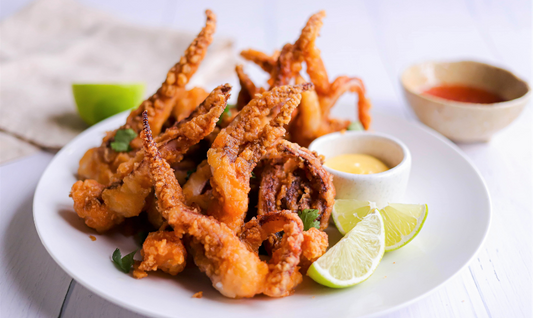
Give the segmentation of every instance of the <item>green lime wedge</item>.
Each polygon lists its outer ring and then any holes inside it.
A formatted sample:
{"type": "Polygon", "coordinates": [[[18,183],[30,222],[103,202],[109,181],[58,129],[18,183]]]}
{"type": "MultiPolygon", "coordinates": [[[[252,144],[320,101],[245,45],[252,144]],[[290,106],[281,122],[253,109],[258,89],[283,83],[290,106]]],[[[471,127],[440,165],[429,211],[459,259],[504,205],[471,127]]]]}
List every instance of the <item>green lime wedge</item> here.
{"type": "Polygon", "coordinates": [[[72,85],[73,94],[77,107],[79,113],[81,117],[87,124],[92,125],[104,119],[126,110],[134,108],[140,105],[144,97],[145,87],[144,83],[118,84],[87,84],[77,83],[72,85]]]}
{"type": "Polygon", "coordinates": [[[335,202],[332,213],[332,217],[337,228],[342,235],[344,235],[350,231],[359,222],[369,213],[376,209],[376,205],[374,202],[358,200],[346,199],[336,199],[335,202]]]}
{"type": "Polygon", "coordinates": [[[392,203],[380,210],[380,212],[384,219],[386,235],[386,252],[392,251],[404,246],[415,238],[420,231],[427,217],[428,212],[428,208],[426,204],[402,204],[392,203]]]}
{"type": "Polygon", "coordinates": [[[336,244],[325,253],[325,254],[312,264],[307,273],[316,282],[332,288],[343,288],[352,286],[360,283],[369,278],[373,273],[379,264],[384,254],[385,246],[385,231],[382,215],[375,209],[369,213],[350,231],[336,244]]]}

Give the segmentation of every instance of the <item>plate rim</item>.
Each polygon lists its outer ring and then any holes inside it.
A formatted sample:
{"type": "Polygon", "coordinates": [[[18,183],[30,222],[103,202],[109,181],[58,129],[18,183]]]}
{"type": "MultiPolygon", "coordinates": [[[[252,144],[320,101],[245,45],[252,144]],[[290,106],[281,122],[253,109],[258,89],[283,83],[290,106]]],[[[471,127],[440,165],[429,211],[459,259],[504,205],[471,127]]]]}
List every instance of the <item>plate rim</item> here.
{"type": "MultiPolygon", "coordinates": [[[[483,236],[474,252],[454,273],[441,282],[420,295],[412,299],[383,310],[368,314],[358,317],[373,317],[388,314],[410,305],[430,295],[464,270],[477,255],[485,243],[493,221],[493,210],[492,201],[488,187],[481,173],[471,159],[455,144],[439,133],[416,120],[388,114],[378,111],[373,112],[379,116],[393,118],[404,122],[409,125],[413,125],[427,133],[442,142],[468,163],[481,183],[483,189],[488,201],[488,219],[486,225],[483,230],[483,236]]],[[[85,284],[83,280],[73,273],[63,264],[57,259],[45,242],[41,233],[42,229],[40,229],[36,220],[37,200],[40,196],[44,177],[54,162],[61,155],[68,150],[70,146],[107,123],[115,120],[120,117],[126,116],[132,110],[127,110],[110,117],[86,129],[60,149],[54,156],[45,169],[40,177],[35,190],[32,205],[32,210],[33,222],[39,238],[46,251],[61,269],[68,275],[78,283],[100,297],[125,309],[133,312],[148,316],[157,317],[165,317],[149,311],[135,304],[124,302],[117,298],[109,296],[103,292],[89,284],[85,284]]]]}

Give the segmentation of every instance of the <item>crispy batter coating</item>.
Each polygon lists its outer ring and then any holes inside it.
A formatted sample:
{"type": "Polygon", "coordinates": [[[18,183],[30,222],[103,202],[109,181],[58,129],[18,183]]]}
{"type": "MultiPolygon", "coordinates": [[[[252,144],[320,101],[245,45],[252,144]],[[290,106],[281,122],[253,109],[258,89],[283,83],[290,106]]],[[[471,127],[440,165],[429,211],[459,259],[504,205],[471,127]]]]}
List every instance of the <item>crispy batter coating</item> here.
{"type": "Polygon", "coordinates": [[[300,102],[301,93],[311,88],[310,84],[278,87],[255,97],[239,114],[228,127],[222,130],[213,143],[211,148],[208,152],[208,162],[211,167],[212,173],[211,182],[213,198],[208,209],[208,214],[213,216],[218,220],[224,223],[235,232],[239,231],[243,223],[245,215],[248,209],[248,194],[250,190],[250,180],[251,174],[257,163],[264,155],[268,149],[276,145],[285,133],[284,125],[288,124],[292,112],[300,102]],[[279,114],[266,125],[265,118],[273,107],[281,107],[279,114]]]}
{"type": "Polygon", "coordinates": [[[216,15],[211,11],[206,9],[206,14],[207,18],[205,27],[201,31],[186,50],[180,61],[173,66],[167,74],[166,80],[162,84],[159,90],[147,100],[142,103],[140,107],[132,111],[126,122],[124,127],[133,129],[137,132],[142,131],[142,112],[147,111],[150,124],[154,135],[158,135],[163,124],[169,116],[172,109],[176,102],[173,98],[177,97],[177,93],[184,90],[186,85],[197,70],[207,51],[208,46],[211,44],[216,27],[216,15]]]}
{"type": "MultiPolygon", "coordinates": [[[[261,245],[264,244],[268,253],[272,255],[275,251],[279,249],[282,239],[280,233],[265,233],[262,229],[259,222],[264,216],[259,216],[254,218],[245,224],[244,228],[240,235],[241,240],[249,250],[257,254],[261,245]]],[[[298,265],[301,273],[306,273],[310,265],[325,253],[329,244],[328,239],[328,235],[323,231],[315,228],[311,228],[308,230],[303,232],[303,241],[301,245],[302,251],[298,265]]],[[[270,215],[281,212],[270,212],[269,215],[270,215]]],[[[286,213],[291,212],[286,210],[282,213],[286,213]]]]}
{"type": "MultiPolygon", "coordinates": [[[[117,176],[122,177],[109,186],[99,185],[100,191],[87,190],[87,186],[94,187],[97,182],[93,180],[81,184],[77,183],[72,188],[71,195],[74,200],[74,207],[79,216],[85,219],[87,225],[94,228],[88,220],[92,220],[95,216],[104,213],[113,216],[103,219],[98,225],[99,231],[105,231],[122,219],[139,215],[145,205],[147,196],[153,191],[147,162],[144,159],[144,152],[140,151],[136,156],[119,167],[117,176]],[[104,224],[103,220],[109,220],[110,224],[104,224]],[[86,204],[87,200],[93,204],[86,204]]],[[[176,163],[182,160],[183,156],[191,146],[196,144],[212,132],[218,120],[226,105],[231,87],[227,84],[216,88],[194,112],[186,119],[177,123],[157,138],[158,146],[165,159],[172,163],[176,163]]],[[[151,214],[151,219],[155,218],[151,214]]]]}
{"type": "Polygon", "coordinates": [[[310,17],[306,25],[302,31],[302,34],[298,41],[307,66],[307,73],[315,86],[315,89],[318,94],[327,95],[330,89],[330,85],[327,72],[320,56],[320,51],[315,44],[316,39],[323,24],[322,20],[326,15],[325,11],[320,11],[310,17]]]}
{"type": "Polygon", "coordinates": [[[256,64],[262,68],[266,73],[271,73],[276,66],[278,57],[280,52],[276,51],[271,57],[265,53],[252,49],[246,49],[248,50],[241,51],[240,55],[245,59],[250,61],[256,64]]]}
{"type": "Polygon", "coordinates": [[[294,213],[306,209],[317,209],[319,213],[320,229],[325,229],[328,225],[334,203],[335,193],[332,176],[323,168],[320,158],[314,153],[305,148],[284,140],[277,145],[278,154],[269,159],[267,167],[261,177],[258,206],[258,215],[286,209],[294,213]]]}
{"type": "Polygon", "coordinates": [[[273,297],[283,297],[292,294],[310,265],[327,251],[329,236],[322,230],[327,227],[334,202],[335,192],[331,175],[322,167],[323,159],[304,147],[318,136],[348,128],[350,121],[330,118],[331,109],[341,95],[347,92],[358,93],[358,117],[366,130],[370,126],[369,103],[363,82],[358,78],[341,76],[330,82],[316,43],[326,13],[322,10],[310,17],[297,40],[270,55],[252,49],[241,52],[241,56],[259,66],[271,76],[268,82],[269,91],[255,84],[238,64],[235,69],[241,86],[236,107],[225,111],[230,85],[221,85],[209,94],[199,87],[186,90],[185,86],[200,64],[212,39],[216,23],[214,14],[208,9],[206,25],[179,61],[168,73],[165,81],[156,93],[130,114],[123,128],[130,128],[141,134],[129,144],[133,151],[118,154],[109,147],[117,131],[108,132],[100,147],[88,150],[80,162],[79,175],[87,180],[75,182],[71,191],[75,210],[88,226],[102,232],[145,210],[146,218],[135,218],[161,230],[149,234],[141,249],[142,261],[135,261],[133,274],[136,279],[146,277],[148,271],[160,270],[174,276],[183,270],[189,252],[200,270],[210,278],[215,289],[226,297],[239,298],[263,294],[273,297]],[[320,229],[312,228],[305,231],[297,212],[305,209],[318,209],[320,229]],[[304,61],[311,84],[301,75],[304,61]],[[260,246],[266,249],[270,259],[258,255],[260,246]]]}
{"type": "Polygon", "coordinates": [[[289,212],[282,214],[265,215],[261,220],[264,233],[284,231],[281,247],[276,251],[268,264],[262,261],[255,253],[251,252],[227,226],[211,217],[205,216],[184,204],[180,186],[174,176],[168,163],[161,158],[157,147],[153,141],[147,120],[145,121],[144,142],[146,155],[150,162],[150,169],[161,213],[172,227],[178,236],[187,235],[191,238],[191,247],[196,265],[209,276],[215,288],[227,297],[235,298],[246,297],[252,297],[256,294],[262,293],[274,297],[281,297],[289,295],[297,284],[301,281],[301,275],[298,271],[297,265],[299,261],[303,239],[301,220],[289,212]]]}
{"type": "Polygon", "coordinates": [[[174,107],[173,106],[172,114],[175,120],[178,122],[188,117],[205,98],[210,94],[200,87],[194,87],[191,89],[183,92],[181,97],[177,100],[174,107]]]}
{"type": "MultiPolygon", "coordinates": [[[[187,117],[187,112],[197,105],[196,101],[201,100],[203,90],[199,89],[185,90],[185,86],[196,71],[204,57],[212,40],[216,25],[216,16],[208,9],[206,13],[207,17],[206,25],[187,49],[179,62],[170,69],[165,80],[155,94],[145,101],[136,109],[131,112],[127,119],[126,124],[118,129],[125,129],[130,128],[139,133],[142,129],[141,113],[146,110],[155,135],[159,134],[163,125],[174,108],[175,117],[187,117]]],[[[133,150],[128,153],[118,153],[113,150],[110,145],[114,138],[116,130],[107,134],[100,147],[89,149],[81,159],[78,174],[79,179],[93,179],[105,185],[110,183],[115,172],[119,165],[133,157],[142,144],[138,137],[129,144],[133,150]]]]}
{"type": "Polygon", "coordinates": [[[142,261],[141,263],[135,265],[133,274],[135,278],[142,278],[146,276],[146,271],[155,271],[160,270],[171,275],[176,275],[182,271],[186,265],[187,252],[180,238],[172,231],[160,231],[150,233],[145,240],[141,251],[142,261]]]}
{"type": "Polygon", "coordinates": [[[239,93],[237,102],[236,107],[239,111],[252,100],[253,96],[258,93],[263,93],[265,89],[257,88],[250,78],[244,73],[242,65],[236,65],[236,72],[239,79],[239,84],[240,82],[241,89],[239,93]]]}
{"type": "Polygon", "coordinates": [[[99,232],[103,232],[122,222],[124,218],[119,215],[114,213],[107,208],[100,199],[102,192],[106,187],[94,180],[87,180],[85,181],[77,181],[73,186],[71,190],[70,197],[72,197],[74,202],[74,209],[80,218],[84,219],[86,225],[94,229],[99,232]]]}
{"type": "Polygon", "coordinates": [[[196,171],[192,173],[187,181],[183,187],[183,192],[186,204],[192,206],[196,206],[203,210],[207,210],[210,198],[211,192],[209,191],[206,192],[204,191],[209,182],[212,175],[211,168],[207,162],[207,160],[204,160],[197,166],[196,171]]]}
{"type": "Polygon", "coordinates": [[[310,265],[320,257],[325,254],[329,244],[328,240],[328,236],[325,232],[315,228],[311,228],[308,230],[303,232],[304,239],[302,245],[302,254],[300,260],[300,266],[302,272],[306,272],[310,265]]]}
{"type": "MultiPolygon", "coordinates": [[[[300,74],[302,67],[302,62],[306,62],[306,72],[314,85],[315,89],[302,94],[302,99],[299,109],[293,113],[293,118],[288,129],[288,139],[306,147],[315,139],[325,134],[346,129],[350,126],[350,120],[345,120],[330,118],[330,111],[340,96],[346,92],[354,92],[358,94],[358,118],[365,130],[369,130],[371,121],[370,112],[371,104],[361,80],[357,78],[342,76],[330,82],[318,48],[315,43],[323,24],[322,20],[326,16],[325,11],[320,11],[309,18],[298,39],[294,44],[289,43],[284,46],[275,62],[273,58],[261,52],[253,50],[247,50],[240,53],[243,57],[257,64],[270,74],[269,84],[271,88],[282,85],[287,85],[293,81],[300,84],[303,80],[300,74]]],[[[247,89],[241,84],[243,88],[243,100],[246,95],[247,89]]]]}

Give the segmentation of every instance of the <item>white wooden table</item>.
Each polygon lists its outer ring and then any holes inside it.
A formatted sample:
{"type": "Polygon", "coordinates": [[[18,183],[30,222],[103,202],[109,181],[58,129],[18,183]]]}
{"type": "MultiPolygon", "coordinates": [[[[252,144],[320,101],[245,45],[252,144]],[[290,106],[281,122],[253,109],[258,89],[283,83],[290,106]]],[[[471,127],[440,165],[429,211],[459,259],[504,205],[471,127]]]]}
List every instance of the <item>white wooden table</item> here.
{"type": "MultiPolygon", "coordinates": [[[[203,22],[203,9],[211,8],[219,15],[218,34],[233,37],[236,42],[236,50],[251,47],[269,52],[287,42],[294,40],[308,17],[320,9],[326,9],[328,15],[318,43],[331,76],[343,73],[363,77],[377,110],[416,120],[401,95],[398,78],[401,71],[411,63],[429,59],[476,59],[504,66],[529,81],[532,77],[531,1],[444,0],[438,1],[362,1],[244,1],[185,1],[181,3],[170,0],[132,1],[81,0],[87,5],[101,9],[135,23],[184,29],[196,32],[203,22]]],[[[489,188],[493,204],[493,222],[487,241],[471,264],[430,296],[385,317],[532,317],[532,234],[532,133],[533,113],[529,104],[520,118],[487,144],[458,145],[481,171],[489,188]]],[[[37,181],[53,155],[41,152],[32,156],[0,166],[0,296],[0,317],[141,317],[95,295],[68,277],[49,256],[38,239],[32,219],[32,200],[37,181]]],[[[30,1],[26,0],[1,0],[0,20],[10,15],[30,1]]],[[[353,95],[344,99],[353,103],[353,95]]],[[[258,71],[251,76],[260,76],[258,71]]]]}

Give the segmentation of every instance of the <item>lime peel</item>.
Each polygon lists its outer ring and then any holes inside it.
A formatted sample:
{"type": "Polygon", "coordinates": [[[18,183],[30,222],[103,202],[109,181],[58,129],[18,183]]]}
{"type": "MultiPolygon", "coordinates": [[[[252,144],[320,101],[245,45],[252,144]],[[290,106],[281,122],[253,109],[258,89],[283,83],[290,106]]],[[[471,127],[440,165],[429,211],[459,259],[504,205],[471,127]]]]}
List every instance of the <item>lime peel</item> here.
{"type": "Polygon", "coordinates": [[[379,210],[384,220],[386,232],[386,252],[396,250],[404,246],[413,240],[418,235],[424,224],[428,214],[428,208],[427,204],[403,204],[393,203],[379,210]]]}
{"type": "Polygon", "coordinates": [[[104,119],[121,112],[139,106],[143,99],[145,88],[144,83],[105,84],[93,84],[73,83],[72,90],[79,115],[87,124],[92,125],[104,119]]]}
{"type": "Polygon", "coordinates": [[[373,273],[379,264],[385,252],[385,232],[383,219],[380,213],[374,208],[371,213],[367,214],[354,228],[335,245],[326,252],[325,254],[312,264],[307,273],[313,280],[320,284],[333,288],[343,288],[353,286],[362,282],[369,278],[373,273]]]}

